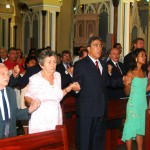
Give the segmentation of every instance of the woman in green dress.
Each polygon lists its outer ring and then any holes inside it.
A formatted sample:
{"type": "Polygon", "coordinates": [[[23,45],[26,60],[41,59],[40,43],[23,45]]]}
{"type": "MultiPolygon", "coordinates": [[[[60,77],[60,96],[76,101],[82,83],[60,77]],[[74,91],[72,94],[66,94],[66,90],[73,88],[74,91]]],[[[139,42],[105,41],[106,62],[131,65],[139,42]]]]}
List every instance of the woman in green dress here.
{"type": "Polygon", "coordinates": [[[133,62],[132,62],[130,71],[127,73],[127,77],[132,79],[132,80],[131,84],[128,84],[124,83],[125,85],[125,91],[126,95],[129,95],[129,99],[127,104],[126,113],[126,119],[123,132],[122,141],[126,142],[126,146],[127,150],[131,150],[132,148],[132,140],[136,139],[138,150],[142,150],[143,144],[143,137],[145,134],[145,112],[147,108],[146,91],[150,90],[150,85],[148,84],[148,80],[146,74],[146,54],[145,49],[141,48],[134,50],[133,55],[133,62]]]}

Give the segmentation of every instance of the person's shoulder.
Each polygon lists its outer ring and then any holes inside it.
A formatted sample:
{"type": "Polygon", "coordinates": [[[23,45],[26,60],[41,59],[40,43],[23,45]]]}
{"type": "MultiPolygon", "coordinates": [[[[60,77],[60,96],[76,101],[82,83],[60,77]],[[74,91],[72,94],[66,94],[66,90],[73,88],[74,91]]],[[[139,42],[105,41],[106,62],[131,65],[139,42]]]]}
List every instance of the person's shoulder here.
{"type": "Polygon", "coordinates": [[[108,64],[112,64],[112,61],[109,59],[108,61],[104,61],[102,62],[106,62],[107,66],[108,64]]]}
{"type": "Polygon", "coordinates": [[[41,79],[41,71],[33,75],[28,79],[32,80],[37,80],[37,82],[40,77],[41,79]]]}
{"type": "Polygon", "coordinates": [[[61,76],[59,72],[57,71],[55,71],[54,74],[54,76],[59,77],[57,76],[61,76]]]}
{"type": "Polygon", "coordinates": [[[61,63],[56,66],[56,70],[60,70],[60,69],[64,68],[62,61],[61,63]]]}
{"type": "Polygon", "coordinates": [[[134,71],[130,70],[128,71],[126,76],[131,77],[132,79],[136,76],[135,75],[134,71]]]}
{"type": "Polygon", "coordinates": [[[131,57],[133,52],[129,52],[127,55],[126,54],[124,58],[126,58],[131,57]]]}
{"type": "Polygon", "coordinates": [[[123,63],[119,61],[119,63],[118,61],[119,65],[125,65],[123,63]]]}
{"type": "Polygon", "coordinates": [[[74,66],[78,66],[83,64],[86,63],[87,63],[88,57],[87,55],[85,58],[79,60],[74,63],[74,66]]]}

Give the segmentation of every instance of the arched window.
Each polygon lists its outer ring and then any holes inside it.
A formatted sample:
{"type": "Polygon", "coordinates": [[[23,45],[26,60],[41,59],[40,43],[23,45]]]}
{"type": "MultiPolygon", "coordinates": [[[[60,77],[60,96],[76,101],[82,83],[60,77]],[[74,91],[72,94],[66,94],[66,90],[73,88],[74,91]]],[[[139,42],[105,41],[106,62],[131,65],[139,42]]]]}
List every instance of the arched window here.
{"type": "Polygon", "coordinates": [[[135,25],[132,30],[132,41],[137,38],[137,27],[135,25]]]}

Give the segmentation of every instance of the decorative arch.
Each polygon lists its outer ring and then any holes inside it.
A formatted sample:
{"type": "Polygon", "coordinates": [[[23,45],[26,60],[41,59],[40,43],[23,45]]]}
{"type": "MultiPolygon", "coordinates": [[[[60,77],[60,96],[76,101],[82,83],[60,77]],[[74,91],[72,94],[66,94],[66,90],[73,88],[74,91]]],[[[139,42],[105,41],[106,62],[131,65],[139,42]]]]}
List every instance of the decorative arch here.
{"type": "Polygon", "coordinates": [[[97,13],[99,14],[103,11],[107,12],[109,16],[110,14],[110,7],[108,3],[106,2],[101,2],[98,8],[97,13]],[[104,8],[106,9],[103,9],[104,8]]]}
{"type": "Polygon", "coordinates": [[[85,12],[85,14],[90,13],[96,14],[96,10],[93,4],[89,4],[87,5],[86,6],[84,14],[85,12]]]}

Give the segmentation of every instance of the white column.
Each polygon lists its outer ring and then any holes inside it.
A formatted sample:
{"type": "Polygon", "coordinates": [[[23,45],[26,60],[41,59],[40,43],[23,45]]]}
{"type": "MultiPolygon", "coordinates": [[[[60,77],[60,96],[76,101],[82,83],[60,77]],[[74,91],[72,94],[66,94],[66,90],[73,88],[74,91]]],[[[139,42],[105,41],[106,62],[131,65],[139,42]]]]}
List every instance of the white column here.
{"type": "Polygon", "coordinates": [[[50,13],[51,12],[47,11],[46,20],[46,28],[45,31],[46,29],[45,37],[46,35],[45,40],[45,44],[46,46],[50,46],[50,13]]]}
{"type": "Polygon", "coordinates": [[[52,25],[51,38],[51,46],[52,50],[54,50],[55,52],[56,48],[55,50],[56,46],[56,12],[51,12],[52,14],[52,25]]]}
{"type": "Polygon", "coordinates": [[[5,32],[6,30],[5,35],[5,41],[4,39],[5,42],[4,47],[8,49],[8,18],[4,21],[6,22],[5,27],[5,32]]]}
{"type": "Polygon", "coordinates": [[[117,42],[123,44],[123,32],[124,22],[123,24],[124,20],[123,21],[124,16],[123,12],[124,10],[124,6],[123,8],[124,4],[122,0],[119,2],[118,9],[118,21],[117,28],[118,26],[117,33],[117,42]]]}
{"type": "Polygon", "coordinates": [[[124,55],[123,57],[124,53],[123,50],[124,52],[124,48],[123,45],[124,45],[123,42],[124,44],[123,38],[124,34],[123,29],[124,29],[124,25],[123,21],[124,23],[123,17],[124,19],[124,12],[123,14],[124,10],[124,6],[123,8],[124,4],[122,0],[120,2],[119,0],[118,11],[118,15],[117,30],[117,42],[121,44],[123,48],[122,51],[121,55],[120,56],[120,61],[123,62],[124,55]]]}
{"type": "Polygon", "coordinates": [[[114,30],[114,7],[111,0],[110,3],[110,21],[109,26],[110,24],[109,30],[110,28],[109,33],[112,34],[113,34],[114,30]]]}
{"type": "Polygon", "coordinates": [[[126,1],[124,4],[125,11],[123,12],[125,12],[124,15],[124,43],[123,48],[124,52],[123,50],[124,53],[124,56],[129,53],[129,44],[130,46],[129,41],[129,34],[130,36],[129,29],[130,15],[130,2],[126,1]]]}

